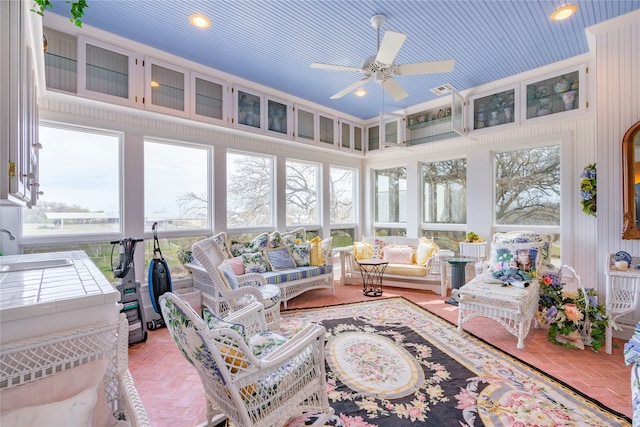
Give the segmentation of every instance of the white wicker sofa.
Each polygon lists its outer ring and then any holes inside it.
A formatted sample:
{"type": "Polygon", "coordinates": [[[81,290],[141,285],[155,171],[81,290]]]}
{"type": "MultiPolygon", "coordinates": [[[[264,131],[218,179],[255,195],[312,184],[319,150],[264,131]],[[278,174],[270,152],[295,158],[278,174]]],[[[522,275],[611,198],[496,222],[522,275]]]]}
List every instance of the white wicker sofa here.
{"type": "Polygon", "coordinates": [[[0,426],[48,425],[116,427],[146,427],[151,426],[128,368],[128,324],[125,314],[120,314],[119,321],[89,326],[9,343],[0,348],[0,426]]]}
{"type": "Polygon", "coordinates": [[[414,238],[395,236],[385,236],[381,237],[364,237],[361,242],[354,242],[353,246],[335,249],[340,254],[341,284],[361,284],[362,280],[360,268],[355,258],[363,259],[369,257],[368,248],[376,247],[374,256],[372,251],[371,256],[378,257],[385,259],[384,248],[398,248],[401,252],[403,247],[410,247],[414,254],[412,261],[408,260],[404,263],[398,263],[396,258],[390,256],[392,251],[387,251],[387,259],[392,261],[386,267],[383,277],[383,286],[390,286],[429,290],[446,297],[449,281],[444,263],[446,259],[454,256],[453,251],[441,250],[432,240],[424,238],[414,238]]]}
{"type": "MultiPolygon", "coordinates": [[[[226,233],[222,232],[210,238],[216,240],[224,253],[231,259],[240,257],[246,253],[244,266],[248,267],[247,260],[252,254],[261,253],[277,247],[289,246],[296,262],[301,261],[298,257],[305,246],[311,245],[311,265],[275,271],[269,269],[256,273],[261,276],[260,284],[266,284],[277,285],[281,291],[280,299],[286,310],[288,301],[311,289],[329,288],[334,295],[333,252],[331,248],[331,238],[322,240],[317,238],[307,242],[305,228],[299,228],[290,232],[281,232],[264,233],[256,237],[249,242],[241,242],[227,241],[226,233]],[[314,256],[314,247],[322,253],[316,253],[317,261],[314,256]]],[[[223,316],[227,313],[228,307],[205,269],[196,263],[184,264],[193,274],[194,287],[202,291],[203,302],[213,307],[217,314],[223,316]]],[[[237,280],[241,283],[246,282],[245,277],[255,277],[256,272],[249,271],[244,274],[237,274],[237,280]]]]}

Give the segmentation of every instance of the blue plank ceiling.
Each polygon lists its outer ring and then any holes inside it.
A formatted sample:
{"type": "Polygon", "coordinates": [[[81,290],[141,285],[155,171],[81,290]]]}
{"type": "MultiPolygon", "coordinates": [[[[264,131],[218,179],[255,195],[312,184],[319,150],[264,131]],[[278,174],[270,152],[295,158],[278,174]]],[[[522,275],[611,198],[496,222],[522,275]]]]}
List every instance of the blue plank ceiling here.
{"type": "MultiPolygon", "coordinates": [[[[131,0],[88,0],[84,24],[105,30],[205,65],[363,119],[375,118],[381,110],[390,111],[422,103],[436,97],[429,89],[448,83],[461,91],[588,52],[585,28],[640,8],[640,0],[419,0],[131,0]],[[395,103],[373,80],[363,84],[370,94],[361,98],[349,94],[340,99],[329,99],[332,95],[364,77],[357,73],[309,68],[311,63],[318,62],[360,67],[365,58],[376,53],[376,31],[370,23],[370,17],[378,13],[385,14],[387,19],[380,31],[392,30],[406,34],[407,38],[396,57],[396,64],[452,59],[456,60],[454,72],[425,75],[401,76],[396,78],[410,95],[395,103]],[[554,9],[565,4],[578,4],[578,13],[567,20],[553,23],[548,17],[554,9]],[[194,13],[204,14],[212,20],[211,28],[197,30],[188,23],[188,16],[194,13]]],[[[54,9],[47,12],[68,16],[69,7],[63,0],[54,0],[54,9]]]]}

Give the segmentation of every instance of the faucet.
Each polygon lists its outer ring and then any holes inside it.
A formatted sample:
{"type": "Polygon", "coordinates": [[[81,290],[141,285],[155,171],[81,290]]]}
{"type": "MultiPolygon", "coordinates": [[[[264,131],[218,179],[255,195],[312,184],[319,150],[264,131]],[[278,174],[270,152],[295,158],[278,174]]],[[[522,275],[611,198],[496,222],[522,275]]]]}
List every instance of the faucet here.
{"type": "Polygon", "coordinates": [[[0,229],[0,233],[3,232],[7,234],[8,234],[10,240],[15,240],[15,236],[12,233],[12,232],[6,229],[0,229]]]}

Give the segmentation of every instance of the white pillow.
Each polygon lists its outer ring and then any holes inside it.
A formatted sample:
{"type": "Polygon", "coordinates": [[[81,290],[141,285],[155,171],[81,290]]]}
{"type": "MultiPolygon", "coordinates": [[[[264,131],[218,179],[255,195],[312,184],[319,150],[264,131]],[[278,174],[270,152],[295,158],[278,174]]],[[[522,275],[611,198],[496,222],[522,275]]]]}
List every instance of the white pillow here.
{"type": "Polygon", "coordinates": [[[97,391],[98,383],[67,399],[56,402],[33,406],[29,406],[11,410],[0,413],[0,425],[5,426],[37,427],[46,426],[84,427],[91,426],[93,414],[97,401],[97,391]]]}

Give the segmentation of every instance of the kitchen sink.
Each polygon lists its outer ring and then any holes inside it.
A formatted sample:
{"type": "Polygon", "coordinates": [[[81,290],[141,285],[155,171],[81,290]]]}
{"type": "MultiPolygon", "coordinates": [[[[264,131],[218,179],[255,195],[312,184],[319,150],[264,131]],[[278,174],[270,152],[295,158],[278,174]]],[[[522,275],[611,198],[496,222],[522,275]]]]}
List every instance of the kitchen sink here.
{"type": "Polygon", "coordinates": [[[0,265],[0,272],[9,272],[33,270],[46,269],[50,268],[65,267],[73,265],[73,261],[69,258],[60,258],[58,259],[51,259],[14,262],[0,265]]]}

